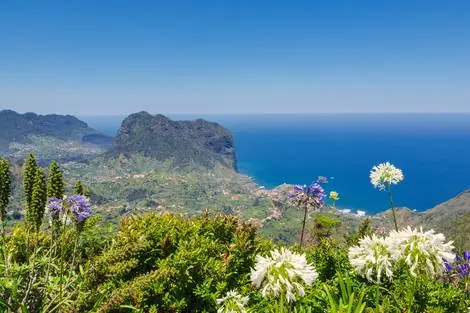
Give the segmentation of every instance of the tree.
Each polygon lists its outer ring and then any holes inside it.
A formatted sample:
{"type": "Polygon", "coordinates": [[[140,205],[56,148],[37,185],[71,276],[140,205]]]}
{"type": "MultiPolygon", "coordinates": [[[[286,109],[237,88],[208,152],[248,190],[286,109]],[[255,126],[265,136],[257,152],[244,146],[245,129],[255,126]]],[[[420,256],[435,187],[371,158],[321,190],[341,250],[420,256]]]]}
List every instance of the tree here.
{"type": "Polygon", "coordinates": [[[29,208],[31,203],[33,188],[35,181],[36,174],[37,170],[37,164],[34,155],[30,153],[25,163],[24,170],[24,193],[26,217],[27,221],[29,218],[29,208]]]}
{"type": "Polygon", "coordinates": [[[47,191],[46,180],[43,168],[37,168],[35,180],[33,187],[32,197],[31,198],[30,211],[31,217],[29,220],[30,224],[37,233],[42,223],[42,220],[44,216],[47,199],[47,191]]]}
{"type": "Polygon", "coordinates": [[[0,223],[4,223],[6,216],[6,209],[9,203],[11,188],[11,179],[9,169],[9,164],[6,159],[0,158],[0,223]]]}
{"type": "Polygon", "coordinates": [[[49,198],[53,198],[62,199],[64,194],[65,190],[62,172],[61,172],[58,164],[56,161],[52,161],[49,166],[48,179],[48,184],[47,195],[49,198]]]}
{"type": "Polygon", "coordinates": [[[77,181],[73,188],[73,193],[76,194],[83,195],[84,193],[84,187],[82,183],[80,182],[82,181],[77,181]]]}

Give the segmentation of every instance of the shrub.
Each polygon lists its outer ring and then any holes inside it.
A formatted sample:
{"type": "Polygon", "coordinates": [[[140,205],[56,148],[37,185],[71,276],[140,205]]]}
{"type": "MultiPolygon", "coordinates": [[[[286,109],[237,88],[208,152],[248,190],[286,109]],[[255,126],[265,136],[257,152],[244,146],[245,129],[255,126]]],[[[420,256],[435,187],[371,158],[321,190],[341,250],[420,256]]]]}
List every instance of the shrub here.
{"type": "Polygon", "coordinates": [[[153,309],[169,312],[181,312],[190,310],[194,312],[204,311],[208,308],[215,308],[216,298],[248,282],[250,268],[253,264],[255,253],[262,249],[257,239],[255,227],[232,216],[217,216],[210,218],[206,215],[188,220],[176,215],[167,213],[127,217],[123,220],[110,248],[91,262],[88,268],[86,290],[95,290],[92,294],[84,291],[79,304],[84,311],[94,306],[98,312],[120,312],[123,305],[129,305],[146,311],[153,309]]]}

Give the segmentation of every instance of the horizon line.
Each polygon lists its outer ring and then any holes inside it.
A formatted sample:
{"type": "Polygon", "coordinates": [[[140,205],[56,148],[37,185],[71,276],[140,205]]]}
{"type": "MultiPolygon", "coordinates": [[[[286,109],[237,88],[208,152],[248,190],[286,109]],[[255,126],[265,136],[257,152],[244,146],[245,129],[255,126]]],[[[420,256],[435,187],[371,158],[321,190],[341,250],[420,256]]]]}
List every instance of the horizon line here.
{"type": "Polygon", "coordinates": [[[52,113],[40,113],[32,111],[23,111],[6,108],[2,108],[0,111],[13,111],[20,114],[33,113],[39,115],[67,115],[87,117],[121,117],[145,111],[153,115],[159,114],[171,116],[198,116],[196,115],[205,116],[245,116],[250,115],[252,116],[273,115],[437,115],[444,114],[448,115],[465,114],[465,115],[470,114],[470,111],[442,111],[438,112],[434,111],[398,111],[378,112],[372,111],[368,112],[366,111],[356,112],[352,111],[336,112],[257,112],[229,112],[225,113],[211,112],[203,112],[199,113],[191,112],[185,113],[165,112],[149,110],[138,110],[128,113],[113,113],[91,114],[54,112],[52,113]]]}

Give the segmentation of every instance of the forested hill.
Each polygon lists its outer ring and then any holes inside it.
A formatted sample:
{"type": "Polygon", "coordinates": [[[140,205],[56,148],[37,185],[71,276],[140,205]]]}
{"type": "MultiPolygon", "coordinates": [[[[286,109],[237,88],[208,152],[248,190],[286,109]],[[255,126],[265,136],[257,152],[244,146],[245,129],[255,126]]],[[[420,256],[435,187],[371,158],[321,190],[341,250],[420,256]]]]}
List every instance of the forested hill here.
{"type": "Polygon", "coordinates": [[[33,152],[37,153],[39,158],[48,156],[58,152],[58,159],[62,156],[69,156],[74,149],[78,149],[75,154],[79,155],[80,153],[87,154],[89,150],[98,147],[102,149],[108,148],[112,141],[112,138],[108,137],[89,127],[86,123],[71,115],[59,115],[55,114],[47,115],[40,115],[33,113],[29,113],[21,114],[11,110],[2,110],[0,113],[0,123],[1,127],[0,138],[0,153],[4,155],[22,157],[28,152],[33,152]],[[83,145],[93,145],[85,150],[83,145]]]}
{"type": "Polygon", "coordinates": [[[129,116],[123,121],[114,141],[112,148],[107,152],[107,156],[113,157],[123,155],[128,156],[139,154],[161,161],[171,160],[174,167],[186,167],[191,166],[207,168],[211,168],[218,164],[231,168],[236,169],[236,158],[232,133],[218,124],[200,119],[193,121],[178,121],[172,120],[162,115],[152,115],[146,112],[139,112],[129,116]]]}

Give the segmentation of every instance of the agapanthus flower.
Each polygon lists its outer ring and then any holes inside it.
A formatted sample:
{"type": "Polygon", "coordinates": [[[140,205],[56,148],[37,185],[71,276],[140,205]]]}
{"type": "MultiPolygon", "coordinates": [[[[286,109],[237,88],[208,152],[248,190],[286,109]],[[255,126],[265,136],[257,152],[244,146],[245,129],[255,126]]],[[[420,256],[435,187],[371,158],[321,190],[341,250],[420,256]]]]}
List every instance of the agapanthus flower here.
{"type": "Polygon", "coordinates": [[[276,298],[280,297],[284,297],[288,302],[295,301],[297,296],[305,296],[304,285],[311,285],[318,275],[313,266],[308,264],[305,255],[292,252],[284,248],[279,249],[274,249],[269,256],[264,257],[259,255],[256,256],[256,261],[255,268],[251,270],[251,281],[256,288],[261,288],[262,295],[267,298],[272,297],[276,298]]]}
{"type": "Polygon", "coordinates": [[[388,162],[384,162],[373,167],[370,173],[370,179],[373,186],[381,190],[385,190],[387,186],[397,184],[403,180],[404,178],[402,171],[393,165],[388,162]]]}
{"type": "Polygon", "coordinates": [[[387,239],[378,237],[374,234],[369,237],[365,237],[361,239],[358,246],[351,247],[348,254],[350,263],[362,277],[364,277],[371,282],[379,284],[383,283],[386,280],[391,281],[393,276],[393,263],[392,254],[390,250],[390,245],[387,239]]]}
{"type": "Polygon", "coordinates": [[[340,199],[339,197],[339,193],[335,191],[331,191],[329,195],[330,200],[334,201],[338,201],[340,199]]]}
{"type": "Polygon", "coordinates": [[[216,313],[246,313],[245,305],[247,304],[249,299],[248,297],[244,297],[237,292],[232,290],[227,292],[225,296],[216,300],[217,304],[220,306],[216,313]]]}
{"type": "Polygon", "coordinates": [[[326,196],[325,192],[323,188],[320,184],[316,183],[312,183],[309,187],[308,190],[309,194],[313,197],[322,205],[326,196]]]}
{"type": "Polygon", "coordinates": [[[460,255],[456,254],[455,257],[454,263],[449,262],[446,258],[443,259],[446,271],[449,273],[455,273],[459,275],[461,277],[469,277],[470,275],[470,251],[465,251],[463,254],[463,259],[460,255]]]}
{"type": "Polygon", "coordinates": [[[64,211],[64,207],[61,199],[54,198],[50,198],[48,201],[47,208],[48,211],[53,218],[58,218],[64,211]]]}
{"type": "Polygon", "coordinates": [[[305,207],[311,209],[316,209],[320,208],[321,204],[320,203],[316,198],[309,195],[308,188],[306,185],[295,185],[291,194],[289,194],[289,200],[295,205],[299,207],[305,207]]]}
{"type": "Polygon", "coordinates": [[[464,277],[470,277],[470,251],[465,251],[463,254],[463,259],[460,263],[457,270],[460,275],[464,277]]]}
{"type": "Polygon", "coordinates": [[[317,209],[321,207],[324,202],[325,197],[326,197],[324,189],[317,183],[313,183],[309,186],[305,185],[295,185],[292,192],[289,196],[289,198],[295,205],[300,206],[306,206],[310,208],[317,209]]]}
{"type": "Polygon", "coordinates": [[[87,219],[92,215],[92,209],[91,204],[88,198],[82,195],[73,195],[66,198],[66,201],[69,207],[69,210],[75,220],[80,223],[85,221],[87,219]]]}
{"type": "Polygon", "coordinates": [[[470,270],[470,264],[468,263],[462,263],[457,266],[457,271],[461,276],[465,277],[469,276],[470,270]]]}
{"type": "Polygon", "coordinates": [[[425,274],[434,277],[442,274],[446,269],[445,260],[452,263],[455,259],[455,255],[452,251],[454,248],[451,242],[445,242],[445,236],[440,233],[435,233],[435,230],[423,231],[421,227],[418,231],[409,227],[400,231],[392,231],[389,236],[391,246],[392,256],[395,260],[404,260],[409,267],[410,273],[413,277],[419,274],[425,274]]]}

